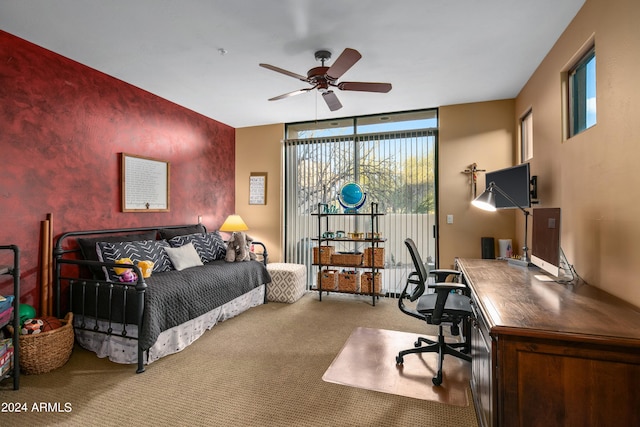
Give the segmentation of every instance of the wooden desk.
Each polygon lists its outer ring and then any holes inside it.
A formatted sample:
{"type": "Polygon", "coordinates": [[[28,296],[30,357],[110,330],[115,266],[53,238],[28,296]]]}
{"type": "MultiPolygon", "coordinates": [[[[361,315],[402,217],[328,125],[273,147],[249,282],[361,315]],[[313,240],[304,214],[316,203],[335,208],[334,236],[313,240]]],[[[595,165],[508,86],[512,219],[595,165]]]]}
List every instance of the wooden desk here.
{"type": "Polygon", "coordinates": [[[490,260],[460,259],[457,264],[470,288],[476,318],[471,332],[472,350],[472,392],[480,426],[640,426],[640,309],[592,286],[584,284],[566,285],[538,280],[535,275],[545,275],[539,269],[510,265],[505,261],[490,260]]]}

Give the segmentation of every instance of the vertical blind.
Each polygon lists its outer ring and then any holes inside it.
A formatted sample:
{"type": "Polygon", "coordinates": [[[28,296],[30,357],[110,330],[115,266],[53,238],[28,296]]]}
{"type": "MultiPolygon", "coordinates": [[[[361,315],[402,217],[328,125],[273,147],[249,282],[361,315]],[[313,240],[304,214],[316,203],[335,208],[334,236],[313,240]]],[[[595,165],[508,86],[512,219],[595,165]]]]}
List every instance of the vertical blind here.
{"type": "MultiPolygon", "coordinates": [[[[307,265],[308,283],[315,286],[317,269],[312,264],[312,247],[317,246],[318,230],[318,216],[311,215],[318,212],[318,204],[323,203],[338,212],[344,211],[337,200],[341,187],[350,182],[360,183],[368,197],[360,213],[370,213],[372,202],[378,204],[378,211],[386,215],[379,218],[379,231],[386,240],[382,245],[385,251],[385,268],[381,270],[383,291],[391,295],[399,294],[413,266],[404,242],[408,236],[414,240],[428,268],[436,263],[436,241],[434,234],[436,204],[436,149],[437,129],[317,138],[285,140],[285,261],[307,265]]],[[[365,231],[370,230],[370,217],[335,216],[329,218],[329,231],[365,231]]],[[[367,243],[337,243],[344,246],[335,250],[363,250],[367,243]]]]}

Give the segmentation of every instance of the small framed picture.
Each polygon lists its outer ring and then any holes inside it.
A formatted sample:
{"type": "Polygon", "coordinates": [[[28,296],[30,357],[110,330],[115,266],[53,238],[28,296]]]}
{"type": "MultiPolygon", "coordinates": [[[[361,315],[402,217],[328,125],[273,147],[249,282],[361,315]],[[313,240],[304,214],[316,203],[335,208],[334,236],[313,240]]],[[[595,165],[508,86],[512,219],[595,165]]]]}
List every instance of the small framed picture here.
{"type": "Polygon", "coordinates": [[[267,172],[250,172],[249,191],[249,205],[266,205],[267,201],[267,172]]]}

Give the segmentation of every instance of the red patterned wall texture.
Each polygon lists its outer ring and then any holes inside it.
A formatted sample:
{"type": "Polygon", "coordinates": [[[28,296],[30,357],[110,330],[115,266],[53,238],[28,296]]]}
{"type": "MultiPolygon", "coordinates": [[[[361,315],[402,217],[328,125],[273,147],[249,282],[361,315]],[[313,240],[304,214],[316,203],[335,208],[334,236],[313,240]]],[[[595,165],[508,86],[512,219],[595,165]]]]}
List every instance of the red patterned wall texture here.
{"type": "MultiPolygon", "coordinates": [[[[22,302],[39,307],[40,289],[39,276],[40,224],[50,212],[53,216],[54,237],[66,231],[79,230],[196,223],[200,214],[208,229],[216,229],[234,209],[235,129],[4,32],[0,31],[0,244],[17,244],[22,250],[22,302]],[[122,213],[120,209],[120,156],[122,152],[170,161],[170,212],[144,213],[122,213]]],[[[0,294],[10,293],[11,284],[4,275],[0,280],[0,294]]],[[[0,254],[0,263],[6,264],[10,253],[0,254]]]]}

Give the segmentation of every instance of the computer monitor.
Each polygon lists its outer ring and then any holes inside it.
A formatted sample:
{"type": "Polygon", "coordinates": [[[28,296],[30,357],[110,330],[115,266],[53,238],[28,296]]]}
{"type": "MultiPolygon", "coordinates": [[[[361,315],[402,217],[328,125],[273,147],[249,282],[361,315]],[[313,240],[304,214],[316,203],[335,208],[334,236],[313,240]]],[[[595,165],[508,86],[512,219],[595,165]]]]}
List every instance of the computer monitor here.
{"type": "Polygon", "coordinates": [[[490,172],[487,172],[486,178],[487,188],[492,181],[503,191],[509,195],[519,206],[516,206],[499,192],[495,192],[496,202],[496,209],[508,209],[527,208],[531,208],[531,178],[529,175],[529,163],[523,163],[519,165],[490,172]]]}
{"type": "Polygon", "coordinates": [[[561,253],[560,238],[561,212],[560,208],[534,208],[532,216],[532,235],[531,262],[543,270],[556,277],[560,277],[561,253]]]}

